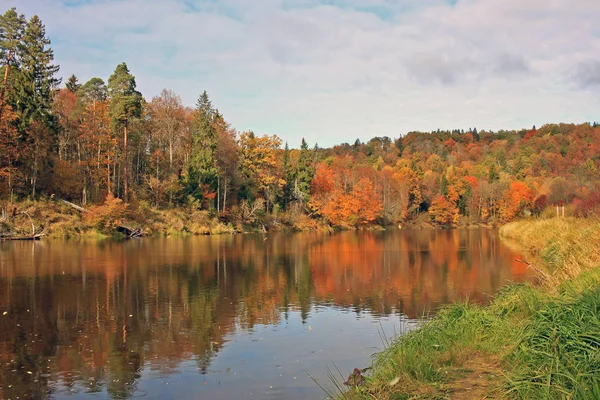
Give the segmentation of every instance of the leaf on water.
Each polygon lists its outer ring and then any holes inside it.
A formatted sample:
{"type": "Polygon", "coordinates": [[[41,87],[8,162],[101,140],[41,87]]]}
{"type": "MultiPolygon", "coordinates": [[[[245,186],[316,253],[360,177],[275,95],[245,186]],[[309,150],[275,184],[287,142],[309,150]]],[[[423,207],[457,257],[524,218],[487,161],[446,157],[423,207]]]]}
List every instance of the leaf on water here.
{"type": "Polygon", "coordinates": [[[312,327],[309,325],[308,327],[309,331],[312,331],[312,327]]]}
{"type": "Polygon", "coordinates": [[[401,377],[397,377],[393,379],[389,382],[388,383],[389,386],[393,386],[397,384],[399,382],[400,378],[401,377]]]}
{"type": "Polygon", "coordinates": [[[5,311],[3,312],[3,316],[7,315],[8,313],[9,312],[5,311]]]}

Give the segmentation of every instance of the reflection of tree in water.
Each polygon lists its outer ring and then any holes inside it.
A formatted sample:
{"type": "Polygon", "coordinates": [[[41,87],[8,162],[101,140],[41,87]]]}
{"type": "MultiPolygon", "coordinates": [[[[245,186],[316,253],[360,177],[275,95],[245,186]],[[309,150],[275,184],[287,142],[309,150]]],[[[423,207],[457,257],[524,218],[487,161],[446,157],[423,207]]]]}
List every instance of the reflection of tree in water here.
{"type": "Polygon", "coordinates": [[[483,293],[490,293],[522,272],[501,267],[513,254],[498,244],[493,233],[424,232],[365,233],[273,235],[265,242],[261,236],[240,236],[163,240],[76,246],[57,243],[1,245],[3,260],[11,260],[0,272],[0,310],[10,310],[10,314],[0,318],[0,396],[46,398],[51,391],[65,389],[108,392],[114,398],[132,397],[135,393],[142,369],[148,368],[166,374],[177,370],[181,361],[196,359],[199,373],[206,374],[213,359],[229,339],[229,334],[240,329],[251,329],[257,324],[275,324],[291,311],[300,311],[303,323],[307,320],[313,304],[326,304],[379,315],[398,313],[419,316],[428,307],[465,296],[481,300],[483,293]]]}
{"type": "Polygon", "coordinates": [[[143,366],[143,361],[139,353],[123,348],[122,350],[112,352],[109,358],[110,366],[110,374],[107,379],[107,390],[111,397],[118,399],[129,398],[134,395],[137,389],[137,380],[141,377],[140,373],[143,366]]]}

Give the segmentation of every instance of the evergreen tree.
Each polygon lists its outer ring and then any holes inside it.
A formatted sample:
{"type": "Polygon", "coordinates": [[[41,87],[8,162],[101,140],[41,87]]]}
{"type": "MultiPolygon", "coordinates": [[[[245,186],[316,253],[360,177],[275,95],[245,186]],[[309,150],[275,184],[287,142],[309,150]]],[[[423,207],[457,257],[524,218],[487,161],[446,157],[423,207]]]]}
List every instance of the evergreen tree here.
{"type": "Polygon", "coordinates": [[[293,196],[293,192],[295,177],[294,169],[293,169],[290,158],[290,150],[286,141],[284,150],[283,165],[284,179],[286,182],[283,188],[281,195],[281,199],[280,203],[283,209],[287,209],[291,201],[293,196]]]}
{"type": "Polygon", "coordinates": [[[45,27],[42,22],[37,16],[33,16],[26,24],[18,46],[19,66],[9,84],[11,88],[10,98],[11,105],[17,116],[18,127],[26,157],[22,161],[29,182],[32,197],[35,197],[37,189],[40,184],[48,183],[52,176],[52,155],[57,146],[59,126],[57,117],[52,109],[54,91],[60,83],[60,79],[55,77],[60,67],[52,63],[54,58],[50,39],[46,37],[45,27]]]}
{"type": "Polygon", "coordinates": [[[128,201],[128,159],[127,152],[128,126],[131,119],[140,117],[142,108],[142,94],[136,90],[136,84],[134,76],[131,74],[125,62],[117,66],[113,74],[109,77],[108,84],[108,94],[110,102],[108,111],[115,131],[123,129],[123,199],[126,204],[128,201]]]}
{"type": "Polygon", "coordinates": [[[194,118],[192,125],[192,148],[189,167],[188,180],[186,183],[188,194],[198,198],[215,191],[217,186],[218,171],[216,167],[215,153],[217,142],[217,136],[213,124],[215,117],[215,111],[206,91],[204,91],[197,100],[194,118]]]}
{"type": "Polygon", "coordinates": [[[81,86],[78,82],[78,80],[77,78],[73,73],[69,78],[66,84],[66,88],[73,93],[76,93],[81,86]]]}
{"type": "Polygon", "coordinates": [[[445,173],[442,173],[440,180],[440,192],[443,196],[447,198],[448,192],[448,186],[449,184],[447,179],[445,173]]]}
{"type": "Polygon", "coordinates": [[[488,179],[489,182],[493,182],[494,181],[499,180],[499,174],[498,172],[495,164],[492,164],[489,170],[488,179]]]}
{"type": "Polygon", "coordinates": [[[0,17],[0,59],[2,66],[1,70],[3,75],[2,86],[0,93],[0,120],[1,120],[5,102],[6,91],[9,84],[9,70],[20,68],[20,53],[22,49],[20,45],[26,24],[24,16],[17,14],[16,9],[13,7],[0,17]]]}
{"type": "Polygon", "coordinates": [[[94,102],[105,101],[108,96],[108,89],[104,81],[100,78],[94,77],[84,84],[78,89],[78,96],[86,102],[94,102]]]}
{"type": "Polygon", "coordinates": [[[314,170],[311,153],[304,138],[302,140],[296,175],[294,197],[299,200],[307,201],[310,194],[310,187],[314,174],[314,170]]]}
{"type": "Polygon", "coordinates": [[[52,42],[46,36],[45,27],[37,16],[33,16],[27,23],[25,31],[22,37],[21,73],[17,85],[17,94],[20,100],[17,109],[21,114],[22,123],[28,124],[33,120],[49,125],[56,124],[56,120],[51,111],[53,90],[59,85],[61,80],[55,76],[60,67],[52,64],[54,58],[53,51],[49,46],[52,42]]]}

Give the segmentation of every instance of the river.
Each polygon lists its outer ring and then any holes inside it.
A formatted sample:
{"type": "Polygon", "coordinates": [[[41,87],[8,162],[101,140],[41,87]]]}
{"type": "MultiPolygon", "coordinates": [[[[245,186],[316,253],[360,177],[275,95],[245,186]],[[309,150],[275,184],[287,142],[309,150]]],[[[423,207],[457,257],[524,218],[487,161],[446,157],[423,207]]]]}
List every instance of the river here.
{"type": "Polygon", "coordinates": [[[444,304],[465,298],[485,304],[503,285],[532,278],[523,264],[513,261],[520,256],[501,242],[495,230],[408,231],[232,235],[179,238],[148,238],[123,242],[84,242],[70,241],[0,242],[0,399],[35,398],[78,399],[104,398],[219,399],[318,399],[327,397],[319,385],[333,389],[328,373],[336,375],[340,383],[354,367],[370,366],[371,355],[383,349],[387,339],[417,326],[419,318],[444,304]]]}

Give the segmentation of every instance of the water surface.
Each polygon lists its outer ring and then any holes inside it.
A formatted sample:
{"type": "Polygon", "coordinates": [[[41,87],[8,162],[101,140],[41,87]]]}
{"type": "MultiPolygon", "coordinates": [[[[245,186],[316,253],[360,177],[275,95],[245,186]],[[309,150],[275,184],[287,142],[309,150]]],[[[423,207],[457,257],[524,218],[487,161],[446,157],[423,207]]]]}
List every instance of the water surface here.
{"type": "Polygon", "coordinates": [[[318,399],[326,396],[310,377],[328,386],[327,369],[347,375],[354,367],[369,366],[371,354],[381,350],[385,339],[414,327],[419,317],[443,304],[467,298],[484,304],[503,284],[530,279],[524,265],[513,261],[520,256],[502,244],[495,231],[484,230],[456,231],[343,232],[331,235],[318,233],[171,238],[149,238],[121,243],[90,243],[54,241],[0,243],[0,398],[78,398],[253,399],[318,399]]]}

